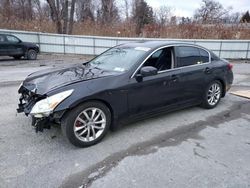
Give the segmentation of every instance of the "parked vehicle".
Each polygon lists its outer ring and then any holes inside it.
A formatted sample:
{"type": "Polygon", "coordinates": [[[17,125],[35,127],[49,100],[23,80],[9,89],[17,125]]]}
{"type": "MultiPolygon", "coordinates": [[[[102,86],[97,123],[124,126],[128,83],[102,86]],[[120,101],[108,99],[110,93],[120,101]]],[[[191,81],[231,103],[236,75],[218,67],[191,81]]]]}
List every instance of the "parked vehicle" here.
{"type": "Polygon", "coordinates": [[[32,43],[29,43],[21,41],[20,39],[13,35],[5,34],[0,34],[0,56],[10,56],[16,59],[20,59],[23,57],[24,57],[29,60],[33,60],[37,59],[37,55],[39,52],[39,48],[36,44],[32,43]]]}
{"type": "Polygon", "coordinates": [[[22,112],[33,117],[35,126],[38,132],[48,127],[49,123],[52,122],[60,124],[63,133],[73,145],[81,147],[91,146],[101,141],[109,129],[116,129],[122,124],[137,119],[146,118],[158,113],[166,112],[195,105],[201,105],[202,107],[210,109],[215,107],[230,88],[233,81],[232,65],[226,61],[219,58],[212,52],[200,46],[188,44],[165,42],[140,42],[120,45],[110,49],[87,63],[62,68],[58,68],[33,73],[26,78],[18,91],[21,94],[18,112],[22,112]]]}

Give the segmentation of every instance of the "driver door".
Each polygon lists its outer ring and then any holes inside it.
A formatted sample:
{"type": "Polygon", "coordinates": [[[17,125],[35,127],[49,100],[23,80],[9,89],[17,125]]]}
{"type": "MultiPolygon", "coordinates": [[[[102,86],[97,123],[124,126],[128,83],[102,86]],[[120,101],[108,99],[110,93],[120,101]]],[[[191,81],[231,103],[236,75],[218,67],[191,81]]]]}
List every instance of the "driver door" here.
{"type": "MultiPolygon", "coordinates": [[[[152,111],[152,110],[174,104],[178,102],[179,95],[181,88],[181,86],[178,80],[178,75],[180,70],[176,70],[172,69],[174,65],[174,48],[166,48],[157,51],[150,57],[147,60],[142,67],[147,66],[152,66],[158,69],[158,73],[155,75],[144,77],[142,81],[137,81],[136,76],[132,78],[131,77],[129,90],[128,95],[129,111],[132,116],[138,114],[152,111]]],[[[136,73],[139,74],[140,72],[136,73]]]]}

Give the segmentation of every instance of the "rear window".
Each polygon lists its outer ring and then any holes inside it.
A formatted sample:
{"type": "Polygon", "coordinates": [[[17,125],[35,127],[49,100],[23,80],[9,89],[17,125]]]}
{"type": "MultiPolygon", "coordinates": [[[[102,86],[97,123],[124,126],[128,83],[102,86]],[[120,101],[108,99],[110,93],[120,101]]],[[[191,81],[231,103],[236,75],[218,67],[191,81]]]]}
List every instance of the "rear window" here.
{"type": "Polygon", "coordinates": [[[211,53],[211,61],[216,61],[220,60],[220,58],[212,52],[211,53]]]}
{"type": "Polygon", "coordinates": [[[177,51],[176,52],[177,63],[177,67],[183,67],[187,66],[200,64],[209,62],[209,53],[205,50],[199,48],[188,46],[183,46],[179,47],[176,47],[177,51]]]}
{"type": "Polygon", "coordinates": [[[202,63],[210,62],[209,61],[209,53],[206,51],[202,49],[199,49],[200,55],[201,64],[202,63]]]}
{"type": "Polygon", "coordinates": [[[188,66],[198,64],[200,61],[200,53],[198,48],[190,47],[177,47],[177,66],[180,67],[188,66]]]}

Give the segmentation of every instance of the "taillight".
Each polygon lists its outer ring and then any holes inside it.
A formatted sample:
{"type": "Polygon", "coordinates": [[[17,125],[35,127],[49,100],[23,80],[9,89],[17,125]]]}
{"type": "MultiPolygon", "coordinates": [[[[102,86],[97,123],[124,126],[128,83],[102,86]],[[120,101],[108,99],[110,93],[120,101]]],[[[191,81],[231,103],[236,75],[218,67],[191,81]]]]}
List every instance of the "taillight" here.
{"type": "Polygon", "coordinates": [[[233,65],[229,63],[227,66],[229,70],[232,70],[233,69],[233,65]]]}

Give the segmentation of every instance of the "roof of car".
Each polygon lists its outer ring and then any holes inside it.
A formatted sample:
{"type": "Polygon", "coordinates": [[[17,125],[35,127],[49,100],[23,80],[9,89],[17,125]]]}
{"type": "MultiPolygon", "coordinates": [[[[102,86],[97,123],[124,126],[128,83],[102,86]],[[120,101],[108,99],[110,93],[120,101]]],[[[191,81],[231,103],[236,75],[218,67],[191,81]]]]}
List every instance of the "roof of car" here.
{"type": "Polygon", "coordinates": [[[9,35],[13,36],[15,35],[4,33],[0,33],[0,35],[6,35],[4,36],[9,35]]]}
{"type": "Polygon", "coordinates": [[[172,45],[190,45],[194,46],[201,47],[201,46],[190,43],[177,42],[173,41],[140,41],[138,42],[132,42],[120,45],[120,46],[127,47],[143,47],[152,49],[159,48],[163,46],[172,45]]]}

